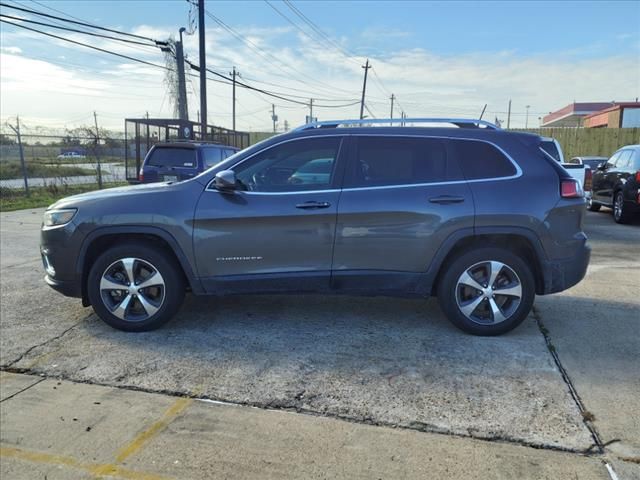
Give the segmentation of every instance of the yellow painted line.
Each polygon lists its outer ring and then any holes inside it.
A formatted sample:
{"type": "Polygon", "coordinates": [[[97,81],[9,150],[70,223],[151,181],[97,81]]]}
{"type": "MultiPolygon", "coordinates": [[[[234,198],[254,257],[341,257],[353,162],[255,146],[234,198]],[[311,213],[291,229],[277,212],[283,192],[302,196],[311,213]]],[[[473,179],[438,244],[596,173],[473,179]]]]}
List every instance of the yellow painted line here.
{"type": "Polygon", "coordinates": [[[129,457],[135,453],[148,441],[160,432],[174,419],[192,403],[194,399],[188,398],[180,398],[170,406],[160,419],[154,423],[147,429],[142,432],[132,441],[121,449],[116,456],[116,462],[119,463],[123,462],[129,457]]]}
{"type": "Polygon", "coordinates": [[[71,457],[21,449],[13,447],[0,446],[0,458],[13,458],[34,463],[58,466],[63,466],[83,470],[93,475],[107,475],[122,478],[128,480],[168,480],[168,477],[164,477],[154,474],[145,472],[129,470],[113,464],[94,464],[81,462],[71,457]]]}

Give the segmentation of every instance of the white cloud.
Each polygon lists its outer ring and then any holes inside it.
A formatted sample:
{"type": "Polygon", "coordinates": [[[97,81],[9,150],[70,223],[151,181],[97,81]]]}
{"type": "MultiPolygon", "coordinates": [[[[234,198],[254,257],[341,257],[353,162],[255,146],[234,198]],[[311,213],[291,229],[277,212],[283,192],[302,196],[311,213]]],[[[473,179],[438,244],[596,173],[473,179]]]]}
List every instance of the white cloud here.
{"type": "Polygon", "coordinates": [[[12,46],[2,46],[4,47],[0,47],[0,51],[11,54],[18,54],[22,53],[22,49],[18,48],[20,47],[12,46]]]}
{"type": "MultiPolygon", "coordinates": [[[[523,126],[525,105],[531,105],[529,125],[536,125],[538,116],[574,101],[603,101],[632,99],[640,95],[640,66],[633,55],[579,57],[573,52],[560,51],[551,55],[529,55],[502,49],[457,55],[437,55],[427,50],[414,48],[370,58],[375,70],[369,77],[366,101],[376,116],[388,116],[390,92],[397,96],[396,112],[405,108],[409,116],[477,116],[486,102],[489,120],[497,116],[504,119],[508,101],[513,100],[512,126],[523,126]]],[[[0,72],[3,95],[2,114],[66,120],[94,110],[110,114],[113,128],[122,128],[122,119],[148,110],[152,116],[171,116],[170,102],[165,92],[163,70],[88,51],[95,60],[89,65],[75,57],[77,50],[87,55],[87,49],[73,46],[65,49],[63,57],[52,55],[50,62],[29,58],[13,47],[4,47],[0,72]],[[54,59],[76,63],[67,67],[54,59]]],[[[320,119],[357,117],[359,106],[342,109],[325,109],[320,106],[332,103],[318,98],[339,99],[342,104],[360,97],[363,57],[345,58],[344,54],[287,28],[233,27],[247,36],[255,46],[243,44],[222,29],[211,26],[207,31],[207,51],[208,65],[226,75],[234,64],[241,74],[240,80],[264,89],[281,92],[307,102],[309,96],[316,99],[315,113],[320,119]]],[[[288,119],[291,125],[302,123],[309,108],[270,98],[238,88],[238,129],[270,129],[270,104],[274,102],[281,120],[288,119]]],[[[208,82],[209,121],[224,126],[230,126],[231,86],[208,82]]],[[[157,51],[97,39],[91,44],[164,65],[164,59],[157,51]]],[[[189,108],[194,120],[199,107],[197,78],[188,77],[189,108]]],[[[143,25],[133,29],[137,34],[164,39],[172,32],[167,28],[143,25]]],[[[197,35],[185,36],[185,50],[191,61],[198,63],[197,35]]],[[[378,32],[373,28],[363,32],[361,36],[405,35],[402,31],[389,30],[378,32]]],[[[51,52],[66,43],[56,40],[51,52]]]]}

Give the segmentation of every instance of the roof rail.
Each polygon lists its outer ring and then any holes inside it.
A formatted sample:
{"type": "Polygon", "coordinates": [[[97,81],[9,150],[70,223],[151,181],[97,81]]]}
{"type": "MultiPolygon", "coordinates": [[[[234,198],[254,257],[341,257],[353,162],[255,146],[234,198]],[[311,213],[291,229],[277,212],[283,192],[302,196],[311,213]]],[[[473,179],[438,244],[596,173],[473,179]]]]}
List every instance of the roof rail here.
{"type": "Polygon", "coordinates": [[[314,122],[303,125],[294,129],[293,131],[302,131],[317,128],[336,128],[341,125],[357,125],[407,123],[447,123],[455,125],[461,128],[479,128],[482,126],[488,129],[497,130],[500,128],[491,122],[475,119],[449,118],[395,118],[393,119],[354,119],[314,122]]]}

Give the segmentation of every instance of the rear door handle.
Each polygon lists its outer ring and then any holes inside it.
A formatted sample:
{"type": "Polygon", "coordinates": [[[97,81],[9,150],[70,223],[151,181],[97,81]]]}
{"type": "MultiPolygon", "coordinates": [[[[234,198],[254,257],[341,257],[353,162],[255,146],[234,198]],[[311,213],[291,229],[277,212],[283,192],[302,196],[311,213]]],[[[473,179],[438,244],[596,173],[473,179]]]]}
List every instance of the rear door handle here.
{"type": "Polygon", "coordinates": [[[429,202],[431,203],[444,204],[448,204],[461,203],[465,201],[464,197],[447,195],[441,195],[443,196],[438,196],[429,198],[429,202]]]}
{"type": "Polygon", "coordinates": [[[309,201],[304,203],[296,204],[296,208],[303,209],[321,209],[330,207],[332,205],[328,202],[309,201]]]}

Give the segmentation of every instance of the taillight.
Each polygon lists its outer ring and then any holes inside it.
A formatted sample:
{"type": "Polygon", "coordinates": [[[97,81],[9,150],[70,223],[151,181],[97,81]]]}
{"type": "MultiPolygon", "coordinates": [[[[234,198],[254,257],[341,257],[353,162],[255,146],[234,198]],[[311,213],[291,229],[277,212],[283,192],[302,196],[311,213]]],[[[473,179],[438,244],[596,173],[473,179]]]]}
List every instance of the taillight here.
{"type": "Polygon", "coordinates": [[[139,171],[138,178],[139,181],[142,182],[143,182],[144,178],[144,175],[142,167],[139,171]]]}
{"type": "Polygon", "coordinates": [[[583,197],[583,192],[580,186],[579,182],[574,179],[561,179],[560,191],[562,198],[579,198],[583,197]]]}
{"type": "Polygon", "coordinates": [[[584,191],[591,191],[592,189],[592,184],[593,174],[591,169],[588,167],[585,171],[585,175],[584,188],[583,186],[584,191]]]}
{"type": "Polygon", "coordinates": [[[636,183],[640,184],[640,170],[638,170],[635,175],[635,179],[636,183]]]}

